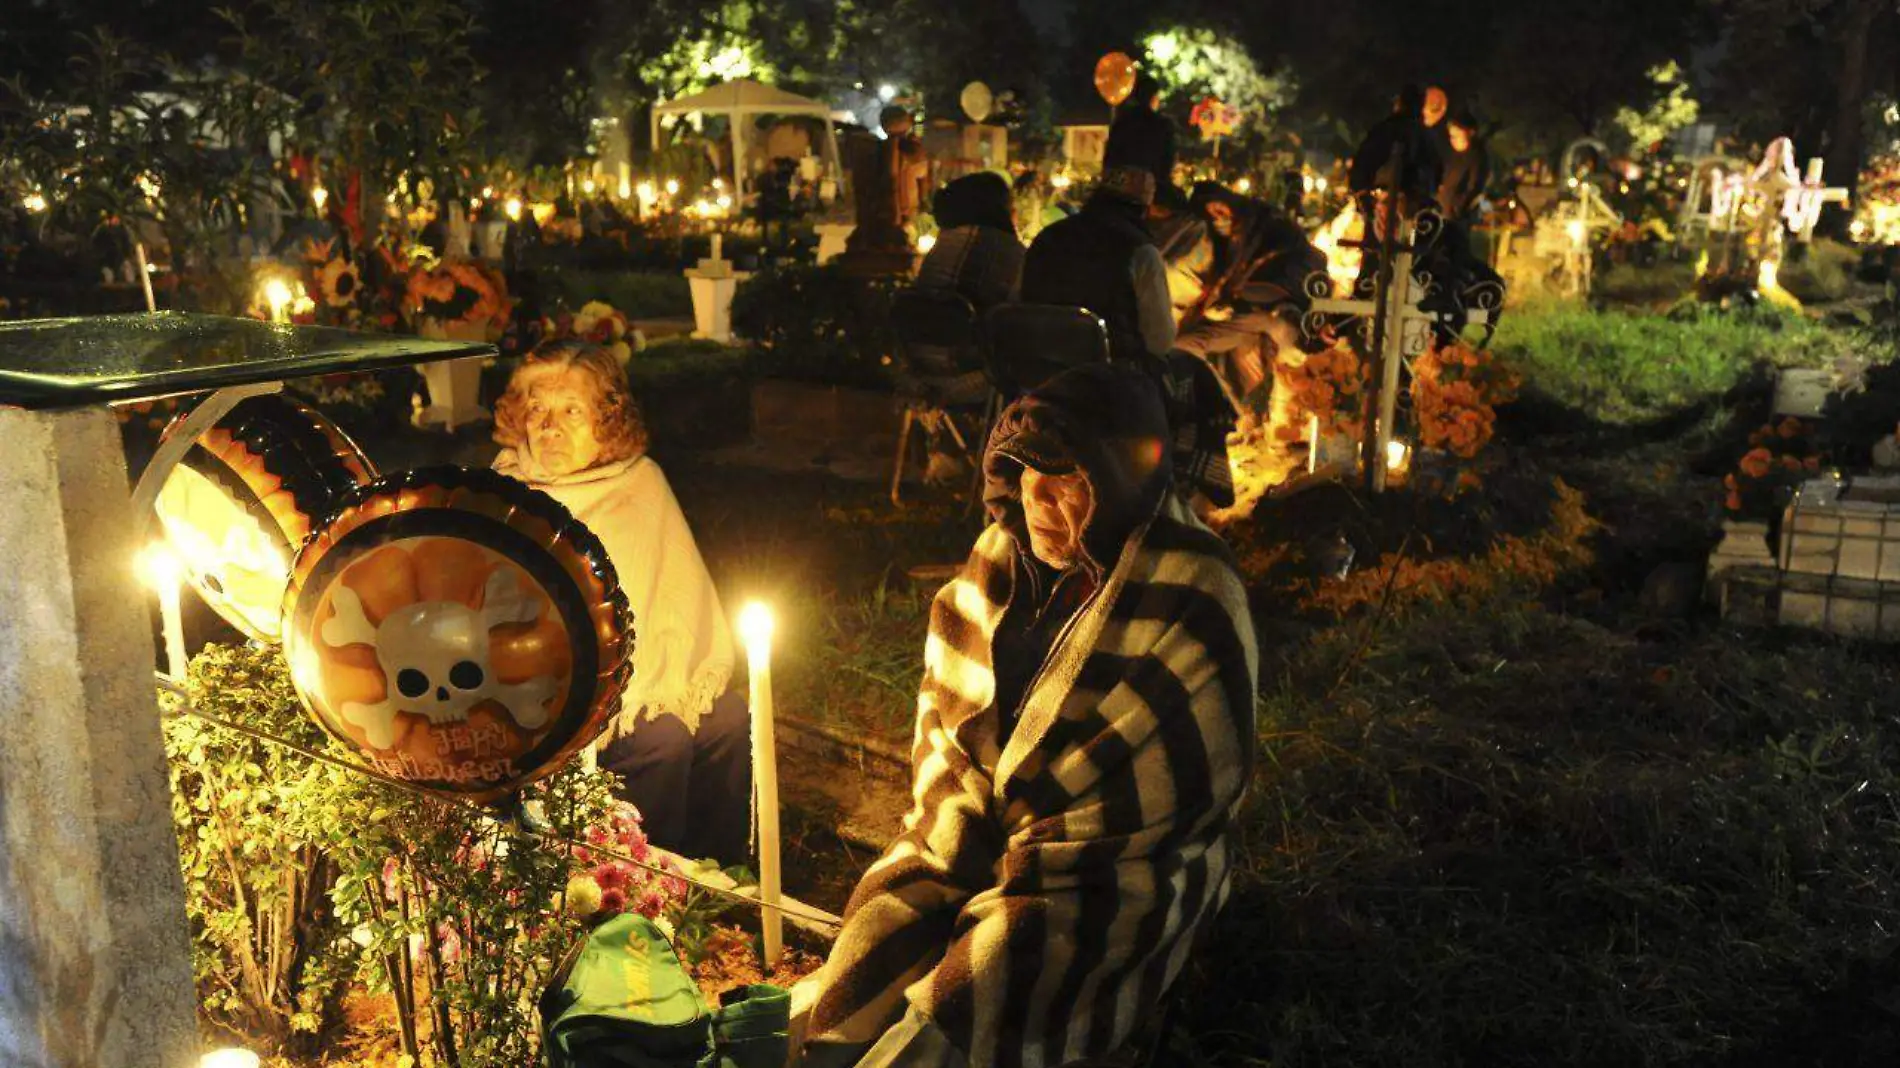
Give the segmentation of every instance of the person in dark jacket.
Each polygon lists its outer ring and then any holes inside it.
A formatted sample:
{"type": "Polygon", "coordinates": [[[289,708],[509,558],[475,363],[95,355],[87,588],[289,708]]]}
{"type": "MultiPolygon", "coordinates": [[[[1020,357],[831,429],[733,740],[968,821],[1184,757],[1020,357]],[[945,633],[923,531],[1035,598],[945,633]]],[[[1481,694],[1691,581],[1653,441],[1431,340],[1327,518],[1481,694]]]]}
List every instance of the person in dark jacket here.
{"type": "Polygon", "coordinates": [[[937,240],[921,264],[915,281],[918,287],[953,291],[969,300],[979,314],[1012,298],[1019,284],[1025,251],[1017,236],[1013,215],[1012,192],[1009,182],[994,172],[979,172],[952,181],[937,193],[933,203],[933,215],[938,228],[937,240]]]}
{"type": "Polygon", "coordinates": [[[1489,175],[1488,153],[1479,139],[1476,120],[1469,112],[1462,111],[1447,123],[1447,146],[1442,177],[1437,198],[1440,209],[1448,220],[1462,220],[1468,218],[1487,183],[1489,175]]]}
{"type": "Polygon", "coordinates": [[[1407,84],[1395,98],[1393,112],[1370,129],[1353,154],[1348,174],[1350,191],[1360,202],[1362,217],[1369,217],[1371,194],[1374,189],[1388,188],[1395,185],[1408,204],[1402,210],[1408,216],[1434,197],[1438,188],[1442,163],[1432,135],[1425,126],[1422,118],[1423,92],[1415,85],[1407,84]],[[1402,171],[1396,175],[1388,172],[1396,149],[1403,153],[1402,171]]]}
{"type": "Polygon", "coordinates": [[[1211,272],[1201,298],[1184,319],[1174,348],[1207,362],[1219,378],[1230,401],[1245,423],[1263,414],[1275,355],[1298,344],[1296,324],[1305,305],[1304,284],[1309,274],[1326,269],[1326,257],[1309,243],[1298,224],[1264,203],[1240,195],[1212,182],[1195,186],[1191,203],[1208,219],[1215,251],[1211,272]]]}
{"type": "Polygon", "coordinates": [[[1021,295],[1023,302],[1084,307],[1100,317],[1107,326],[1111,357],[1142,365],[1166,354],[1174,342],[1175,324],[1167,286],[1165,264],[1144,223],[1156,189],[1152,171],[1125,165],[1105,168],[1101,183],[1079,212],[1042,230],[1030,247],[1024,261],[1021,295]]]}

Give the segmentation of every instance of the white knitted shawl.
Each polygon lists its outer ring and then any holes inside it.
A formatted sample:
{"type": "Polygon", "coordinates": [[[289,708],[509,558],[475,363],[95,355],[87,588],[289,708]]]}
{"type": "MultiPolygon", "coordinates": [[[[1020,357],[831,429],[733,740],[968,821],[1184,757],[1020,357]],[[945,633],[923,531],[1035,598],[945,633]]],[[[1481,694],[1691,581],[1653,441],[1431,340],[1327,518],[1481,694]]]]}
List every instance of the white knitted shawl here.
{"type": "Polygon", "coordinates": [[[569,475],[551,476],[518,450],[506,449],[495,459],[495,469],[555,498],[603,542],[633,614],[635,630],[634,674],[624,694],[621,709],[603,737],[604,742],[631,733],[640,722],[662,715],[676,715],[695,733],[702,717],[728,686],[735,664],[729,623],[688,524],[659,465],[645,456],[609,463],[569,475]]]}

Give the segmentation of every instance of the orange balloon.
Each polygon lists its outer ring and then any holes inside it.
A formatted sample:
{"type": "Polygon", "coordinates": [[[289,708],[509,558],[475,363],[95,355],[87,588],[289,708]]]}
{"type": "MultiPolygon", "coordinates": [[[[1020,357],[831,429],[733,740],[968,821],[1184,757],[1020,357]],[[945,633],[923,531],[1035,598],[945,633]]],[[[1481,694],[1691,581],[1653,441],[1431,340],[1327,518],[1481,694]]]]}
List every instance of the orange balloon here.
{"type": "Polygon", "coordinates": [[[1136,80],[1136,65],[1132,58],[1121,52],[1112,52],[1102,56],[1095,67],[1094,84],[1102,98],[1112,106],[1117,106],[1128,98],[1134,88],[1136,80]]]}

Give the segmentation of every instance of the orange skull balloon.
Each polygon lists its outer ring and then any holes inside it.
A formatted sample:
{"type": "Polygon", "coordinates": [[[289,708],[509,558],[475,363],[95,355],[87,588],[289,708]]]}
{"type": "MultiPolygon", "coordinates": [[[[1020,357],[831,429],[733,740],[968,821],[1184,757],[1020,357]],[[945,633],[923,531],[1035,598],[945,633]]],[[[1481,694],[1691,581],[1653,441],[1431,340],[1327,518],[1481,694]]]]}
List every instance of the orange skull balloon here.
{"type": "Polygon", "coordinates": [[[1111,52],[1101,57],[1094,70],[1094,84],[1102,98],[1112,106],[1118,106],[1127,99],[1132,92],[1136,82],[1136,65],[1132,58],[1121,52],[1111,52]]]}
{"type": "Polygon", "coordinates": [[[499,799],[553,771],[597,736],[616,710],[632,664],[632,619],[611,564],[598,540],[551,497],[490,471],[431,467],[385,477],[350,494],[298,555],[286,601],[285,649],[295,687],[307,709],[328,732],[354,746],[384,773],[483,802],[499,799]]]}
{"type": "MultiPolygon", "coordinates": [[[[154,505],[165,538],[185,563],[187,580],[212,608],[249,637],[271,643],[280,641],[282,602],[294,553],[343,493],[374,478],[375,469],[354,442],[317,411],[283,394],[246,398],[205,432],[166,478],[154,505]]],[[[166,437],[177,434],[187,413],[181,413],[166,430],[166,437]]]]}

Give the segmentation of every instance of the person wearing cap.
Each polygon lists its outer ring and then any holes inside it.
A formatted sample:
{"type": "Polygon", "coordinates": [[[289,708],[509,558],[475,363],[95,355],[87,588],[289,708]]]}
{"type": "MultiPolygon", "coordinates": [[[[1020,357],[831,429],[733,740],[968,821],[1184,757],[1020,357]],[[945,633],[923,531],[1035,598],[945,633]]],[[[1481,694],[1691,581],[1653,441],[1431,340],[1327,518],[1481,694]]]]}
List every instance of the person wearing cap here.
{"type": "Polygon", "coordinates": [[[1125,1053],[1156,1023],[1164,996],[1229,890],[1231,825],[1252,769],[1258,655],[1242,583],[1227,547],[1193,516],[1173,488],[1162,402],[1149,378],[1130,368],[1093,364],[1064,372],[1008,406],[993,431],[985,457],[987,526],[962,569],[933,601],[915,733],[913,803],[900,834],[862,878],[846,909],[844,926],[821,974],[807,1030],[806,1065],[1004,1066],[1065,1064],[1125,1053]]]}
{"type": "Polygon", "coordinates": [[[1157,200],[1172,201],[1175,193],[1173,172],[1176,160],[1175,131],[1173,123],[1160,109],[1162,94],[1160,83],[1147,71],[1137,73],[1134,87],[1126,101],[1117,108],[1104,150],[1103,167],[1131,166],[1148,171],[1154,177],[1157,200]]]}
{"type": "Polygon", "coordinates": [[[1142,166],[1124,165],[1105,168],[1100,183],[1079,212],[1042,230],[1031,245],[1024,260],[1020,297],[1023,302],[1086,307],[1106,323],[1111,357],[1139,364],[1166,354],[1174,341],[1175,327],[1166,266],[1145,225],[1146,211],[1155,198],[1155,176],[1142,166]]]}

